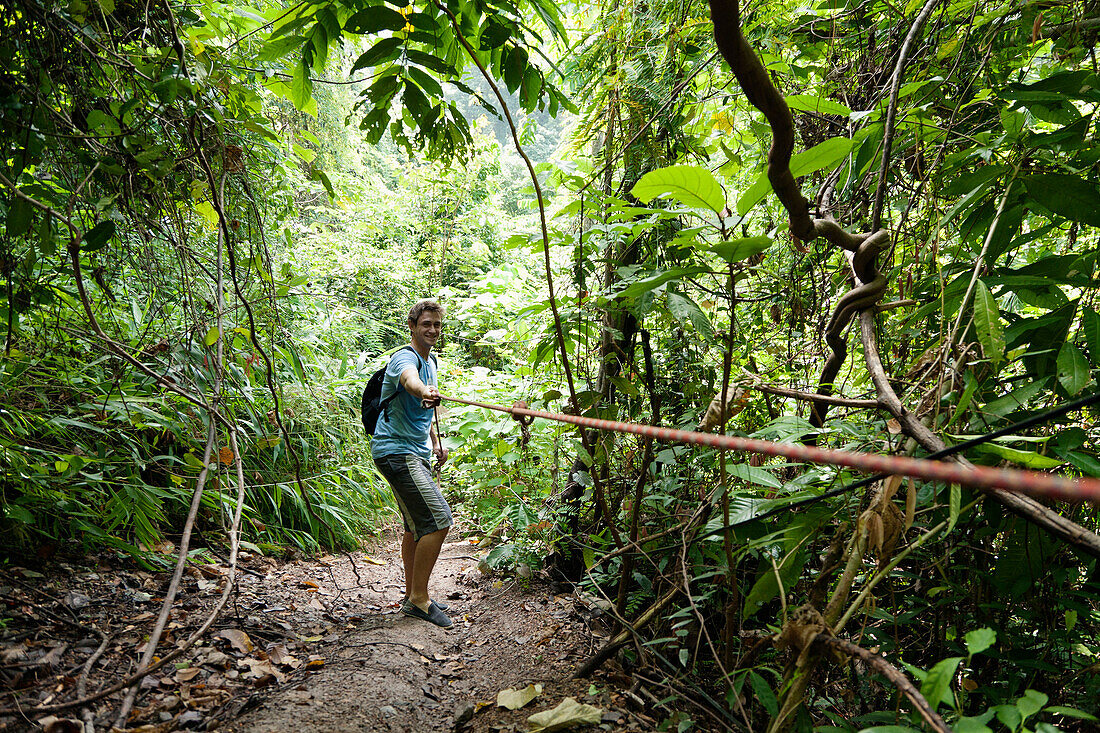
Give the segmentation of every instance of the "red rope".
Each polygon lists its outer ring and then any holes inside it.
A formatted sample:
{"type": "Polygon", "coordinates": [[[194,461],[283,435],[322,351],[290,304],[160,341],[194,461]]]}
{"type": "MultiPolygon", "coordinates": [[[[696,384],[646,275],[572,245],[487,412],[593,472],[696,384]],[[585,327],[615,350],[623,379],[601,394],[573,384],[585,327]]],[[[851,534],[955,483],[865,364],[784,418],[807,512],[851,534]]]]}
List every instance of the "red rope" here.
{"type": "Polygon", "coordinates": [[[978,466],[966,467],[960,464],[925,459],[826,449],[810,446],[675,429],[540,411],[518,406],[510,407],[441,395],[444,400],[511,414],[514,417],[539,418],[602,430],[641,435],[668,442],[691,444],[784,457],[797,461],[850,467],[867,472],[909,476],[935,482],[952,483],[983,489],[999,489],[1057,499],[1100,503],[1100,480],[1092,478],[1072,478],[1035,471],[978,466]]]}

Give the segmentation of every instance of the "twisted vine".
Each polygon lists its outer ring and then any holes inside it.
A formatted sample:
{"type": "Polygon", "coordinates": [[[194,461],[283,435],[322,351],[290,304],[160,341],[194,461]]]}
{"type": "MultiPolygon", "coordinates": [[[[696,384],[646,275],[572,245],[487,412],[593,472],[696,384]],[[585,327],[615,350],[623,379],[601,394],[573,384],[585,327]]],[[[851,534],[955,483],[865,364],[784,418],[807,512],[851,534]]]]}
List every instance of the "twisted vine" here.
{"type": "MultiPolygon", "coordinates": [[[[821,238],[847,252],[856,285],[841,297],[830,318],[825,338],[832,352],[821,373],[818,395],[831,396],[833,383],[848,354],[844,331],[858,313],[868,370],[874,382],[880,405],[899,421],[903,431],[929,450],[943,448],[943,442],[904,408],[889,382],[878,355],[874,329],[874,308],[886,290],[887,278],[877,269],[876,257],[890,246],[890,234],[878,226],[879,213],[874,216],[875,231],[859,235],[850,234],[831,218],[812,218],[808,202],[789,168],[794,144],[794,122],[790,109],[741,31],[739,0],[709,0],[716,43],[750,102],[765,115],[774,135],[768,155],[767,177],[789,217],[789,228],[794,236],[804,241],[821,238]]],[[[1100,537],[1035,501],[1003,492],[989,492],[991,496],[1019,515],[1094,556],[1100,556],[1100,537]]],[[[788,669],[784,680],[781,707],[769,726],[769,733],[785,730],[804,697],[818,657],[807,653],[788,669]]],[[[823,619],[823,630],[831,635],[842,604],[846,601],[869,539],[864,526],[853,535],[848,551],[848,562],[823,619]]],[[[907,35],[906,50],[935,6],[935,0],[928,0],[907,35]]],[[[816,427],[823,425],[829,402],[815,399],[810,422],[816,427]]],[[[899,83],[906,59],[904,49],[893,76],[894,88],[899,83]]],[[[881,169],[883,180],[888,169],[890,152],[884,151],[881,169]]],[[[933,727],[941,729],[942,721],[929,720],[933,727]]],[[[919,700],[914,700],[918,710],[925,714],[919,700]]],[[[891,105],[896,104],[896,93],[891,95],[891,105]]],[[[844,647],[843,651],[850,654],[855,650],[844,647]]],[[[878,189],[884,190],[884,179],[878,189]]]]}

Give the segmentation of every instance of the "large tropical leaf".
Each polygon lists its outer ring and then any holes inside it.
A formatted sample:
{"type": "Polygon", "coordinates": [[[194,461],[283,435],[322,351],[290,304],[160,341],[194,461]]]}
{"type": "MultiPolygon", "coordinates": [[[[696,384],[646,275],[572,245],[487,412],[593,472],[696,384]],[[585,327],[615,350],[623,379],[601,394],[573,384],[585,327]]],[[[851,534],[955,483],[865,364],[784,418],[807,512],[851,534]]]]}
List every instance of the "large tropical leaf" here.
{"type": "MultiPolygon", "coordinates": [[[[825,141],[801,153],[792,156],[790,167],[793,176],[797,178],[837,164],[848,155],[852,148],[853,142],[850,138],[836,137],[825,141]]],[[[765,173],[760,174],[757,180],[741,197],[737,203],[737,211],[739,215],[744,215],[773,189],[765,173]]]]}
{"type": "Polygon", "coordinates": [[[996,302],[987,286],[981,280],[977,280],[974,295],[974,311],[975,323],[980,343],[987,358],[997,364],[1004,360],[1005,346],[1005,339],[1000,324],[1000,314],[996,302]]]}
{"type": "Polygon", "coordinates": [[[1071,220],[1094,226],[1100,226],[1100,189],[1095,182],[1089,182],[1077,176],[1061,174],[1038,174],[1022,177],[1030,197],[1052,212],[1071,220]]]}
{"type": "Polygon", "coordinates": [[[709,170],[700,166],[678,165],[651,171],[642,176],[630,192],[641,201],[648,202],[659,196],[668,196],[687,206],[694,208],[706,208],[719,214],[726,206],[725,195],[721,185],[709,170]]]}

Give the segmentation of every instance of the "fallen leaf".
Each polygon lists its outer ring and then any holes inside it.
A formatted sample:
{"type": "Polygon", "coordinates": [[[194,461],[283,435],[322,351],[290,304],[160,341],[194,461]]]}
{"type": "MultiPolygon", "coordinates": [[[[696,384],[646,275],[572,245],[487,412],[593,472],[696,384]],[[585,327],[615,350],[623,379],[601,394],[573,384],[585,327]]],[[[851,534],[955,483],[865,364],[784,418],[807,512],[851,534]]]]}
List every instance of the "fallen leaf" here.
{"type": "Polygon", "coordinates": [[[370,564],[381,566],[385,566],[386,564],[385,562],[368,556],[363,556],[364,561],[370,564]]]}
{"type": "Polygon", "coordinates": [[[549,733],[567,729],[578,725],[589,724],[597,724],[602,720],[603,711],[599,708],[590,705],[578,703],[573,697],[566,697],[557,707],[529,716],[528,721],[530,733],[549,733]]]}
{"type": "Polygon", "coordinates": [[[189,682],[201,673],[202,670],[196,667],[185,668],[177,670],[176,677],[177,682],[189,682]]]}
{"type": "Polygon", "coordinates": [[[272,676],[281,683],[285,681],[285,675],[276,669],[269,660],[261,660],[253,658],[247,658],[242,660],[238,666],[246,666],[250,669],[242,674],[242,677],[246,679],[253,678],[259,680],[267,676],[272,676]]]}
{"type": "Polygon", "coordinates": [[[211,648],[205,654],[201,663],[224,669],[228,664],[230,660],[228,656],[221,651],[211,648]]]}
{"type": "Polygon", "coordinates": [[[37,721],[42,727],[43,733],[83,733],[84,729],[83,723],[77,720],[71,719],[62,719],[55,716],[48,716],[37,721]]]}
{"type": "Polygon", "coordinates": [[[210,579],[218,579],[226,575],[229,569],[217,564],[203,564],[203,565],[196,566],[201,574],[210,579]]]}
{"type": "Polygon", "coordinates": [[[317,590],[320,586],[317,582],[310,580],[304,580],[299,583],[299,587],[317,590]]]}
{"type": "Polygon", "coordinates": [[[313,670],[318,670],[324,667],[325,663],[324,659],[317,655],[310,655],[306,664],[306,669],[313,670]]]}
{"type": "Polygon", "coordinates": [[[284,644],[277,644],[269,650],[269,659],[277,666],[289,667],[292,669],[296,669],[302,665],[301,661],[295,657],[289,652],[284,644]]]}
{"type": "Polygon", "coordinates": [[[542,692],[543,688],[541,684],[531,684],[524,688],[519,690],[512,688],[505,689],[498,692],[496,705],[504,707],[510,710],[516,710],[522,708],[542,692]]]}
{"type": "Polygon", "coordinates": [[[225,638],[238,651],[245,654],[249,653],[254,649],[254,645],[247,633],[237,629],[225,629],[214,634],[214,638],[225,638]]]}

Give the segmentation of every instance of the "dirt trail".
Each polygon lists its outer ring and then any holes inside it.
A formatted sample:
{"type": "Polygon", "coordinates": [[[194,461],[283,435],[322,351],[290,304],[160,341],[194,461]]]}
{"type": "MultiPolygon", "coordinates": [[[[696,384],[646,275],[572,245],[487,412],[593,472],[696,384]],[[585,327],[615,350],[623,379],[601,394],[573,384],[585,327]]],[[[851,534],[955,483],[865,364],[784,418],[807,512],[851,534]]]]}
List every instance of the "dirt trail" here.
{"type": "Polygon", "coordinates": [[[282,686],[252,696],[217,729],[237,733],[278,733],[313,730],[342,731],[527,731],[527,716],[556,706],[567,696],[603,709],[602,723],[588,730],[641,731],[656,729],[654,719],[624,706],[625,698],[606,677],[586,682],[569,679],[577,664],[601,645],[606,637],[597,610],[572,595],[553,595],[546,585],[535,582],[526,590],[513,581],[485,577],[477,568],[476,548],[463,541],[445,544],[432,582],[434,595],[450,605],[454,627],[448,631],[401,615],[396,606],[403,592],[402,571],[394,542],[371,553],[353,554],[360,577],[357,581],[348,558],[338,556],[284,565],[263,578],[245,577],[242,592],[250,585],[282,586],[288,593],[280,613],[303,607],[319,612],[319,620],[343,620],[343,626],[323,638],[315,653],[324,663],[313,671],[297,673],[282,686]],[[522,688],[534,682],[543,686],[542,693],[522,709],[513,711],[495,706],[498,691],[507,688],[522,688]]]}
{"type": "MultiPolygon", "coordinates": [[[[469,731],[473,733],[526,732],[528,715],[554,708],[567,697],[599,708],[600,722],[586,728],[618,732],[655,730],[660,713],[653,713],[654,694],[628,688],[638,683],[610,662],[593,680],[571,680],[576,665],[603,645],[608,635],[599,606],[573,593],[557,594],[536,578],[524,588],[513,579],[486,576],[477,568],[481,551],[463,540],[445,544],[431,586],[436,598],[450,604],[455,626],[448,631],[398,613],[403,581],[395,530],[367,552],[280,561],[252,552],[241,552],[239,581],[229,605],[206,634],[175,661],[144,677],[137,703],[121,731],[128,733],[168,733],[179,730],[219,730],[234,733],[287,733],[301,731],[469,731]],[[542,684],[542,693],[515,712],[495,705],[499,690],[542,684]]],[[[83,691],[105,690],[134,671],[161,606],[171,573],[145,570],[110,552],[94,556],[59,556],[43,562],[28,557],[0,568],[0,731],[110,730],[116,722],[123,695],[114,693],[78,708],[65,707],[54,722],[34,708],[83,698],[83,691]]],[[[205,562],[187,567],[159,653],[180,644],[208,618],[229,577],[225,562],[205,562]]],[[[169,568],[177,549],[167,540],[155,549],[169,568]]]]}

